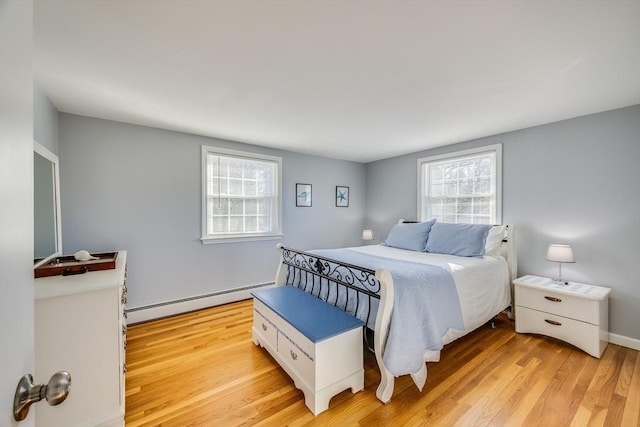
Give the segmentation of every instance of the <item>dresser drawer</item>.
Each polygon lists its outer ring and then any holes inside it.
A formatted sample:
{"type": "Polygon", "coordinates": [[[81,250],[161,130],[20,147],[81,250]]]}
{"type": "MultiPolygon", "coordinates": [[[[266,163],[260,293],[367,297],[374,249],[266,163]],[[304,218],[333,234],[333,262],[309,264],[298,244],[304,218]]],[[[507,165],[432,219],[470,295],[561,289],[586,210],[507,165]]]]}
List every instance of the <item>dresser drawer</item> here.
{"type": "Polygon", "coordinates": [[[519,307],[525,307],[550,313],[560,316],[578,320],[596,325],[600,323],[599,316],[599,301],[551,291],[550,290],[533,288],[526,286],[518,286],[518,290],[515,294],[516,298],[515,304],[519,307]]]}
{"type": "Polygon", "coordinates": [[[606,345],[606,339],[601,340],[600,328],[596,325],[543,312],[534,310],[524,307],[518,307],[516,319],[516,332],[521,333],[535,333],[550,336],[567,342],[579,348],[596,357],[600,357],[606,345]]]}

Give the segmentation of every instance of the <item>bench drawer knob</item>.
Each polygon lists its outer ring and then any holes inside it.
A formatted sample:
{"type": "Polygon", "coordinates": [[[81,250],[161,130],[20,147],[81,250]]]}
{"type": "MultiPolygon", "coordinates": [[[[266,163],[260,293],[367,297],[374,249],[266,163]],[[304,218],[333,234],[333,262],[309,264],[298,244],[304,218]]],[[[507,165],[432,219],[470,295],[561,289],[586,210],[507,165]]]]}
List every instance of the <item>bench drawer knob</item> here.
{"type": "Polygon", "coordinates": [[[295,360],[297,360],[297,356],[298,357],[296,353],[292,350],[290,350],[290,354],[292,359],[295,360]]]}
{"type": "Polygon", "coordinates": [[[262,322],[262,327],[263,331],[266,331],[267,330],[267,326],[263,323],[262,322]]]}

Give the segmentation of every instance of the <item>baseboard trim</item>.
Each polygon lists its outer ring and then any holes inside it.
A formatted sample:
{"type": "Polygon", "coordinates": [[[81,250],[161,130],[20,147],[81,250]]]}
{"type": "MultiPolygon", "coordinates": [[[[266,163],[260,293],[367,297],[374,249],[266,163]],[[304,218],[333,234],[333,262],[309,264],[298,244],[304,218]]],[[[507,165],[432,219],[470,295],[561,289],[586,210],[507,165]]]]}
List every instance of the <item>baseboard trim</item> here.
{"type": "Polygon", "coordinates": [[[640,340],[612,333],[609,333],[609,342],[613,344],[619,345],[625,347],[635,350],[640,351],[640,340]]]}
{"type": "Polygon", "coordinates": [[[144,306],[126,309],[127,319],[127,324],[133,324],[145,322],[161,318],[224,304],[243,300],[251,298],[251,293],[254,289],[271,287],[275,286],[274,282],[266,283],[228,290],[170,301],[144,306]]]}

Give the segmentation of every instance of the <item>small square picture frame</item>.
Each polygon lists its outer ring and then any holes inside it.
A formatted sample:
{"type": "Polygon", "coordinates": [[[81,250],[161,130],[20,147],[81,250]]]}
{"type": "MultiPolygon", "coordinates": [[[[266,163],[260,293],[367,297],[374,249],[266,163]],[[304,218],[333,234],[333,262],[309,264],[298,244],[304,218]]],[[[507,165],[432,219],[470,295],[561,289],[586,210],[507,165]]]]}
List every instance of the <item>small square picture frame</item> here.
{"type": "Polygon", "coordinates": [[[312,207],[312,184],[296,183],[296,207],[312,207]]]}
{"type": "Polygon", "coordinates": [[[336,186],[336,196],[335,203],[336,207],[349,207],[349,187],[347,186],[336,186]]]}

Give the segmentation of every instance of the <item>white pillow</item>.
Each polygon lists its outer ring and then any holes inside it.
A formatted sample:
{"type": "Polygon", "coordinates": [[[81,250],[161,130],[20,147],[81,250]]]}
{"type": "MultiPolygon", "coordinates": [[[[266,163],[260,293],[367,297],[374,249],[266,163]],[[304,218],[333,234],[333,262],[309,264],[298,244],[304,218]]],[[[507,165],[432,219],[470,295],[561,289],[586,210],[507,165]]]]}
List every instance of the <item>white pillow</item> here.
{"type": "Polygon", "coordinates": [[[486,239],[485,248],[485,255],[490,256],[501,256],[501,245],[506,233],[506,225],[500,225],[498,226],[493,226],[489,231],[486,239]]]}

